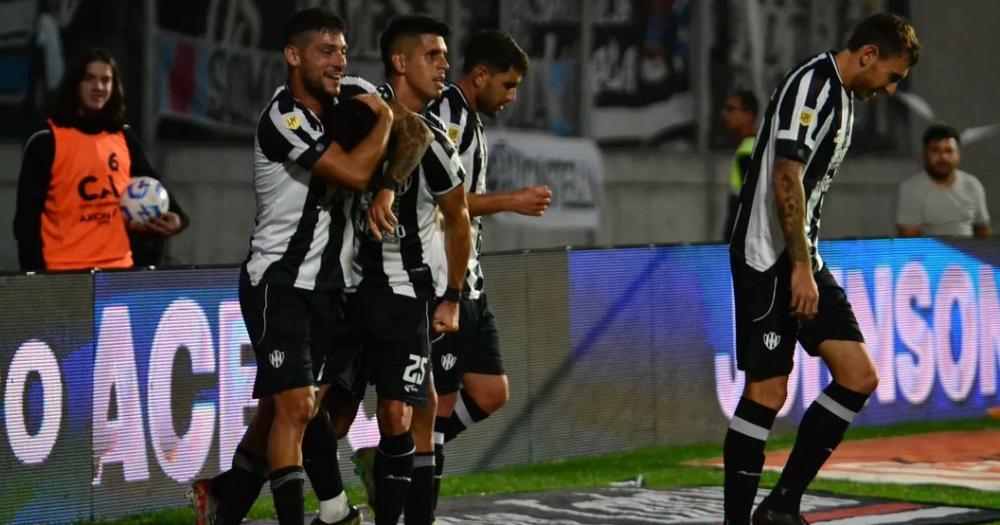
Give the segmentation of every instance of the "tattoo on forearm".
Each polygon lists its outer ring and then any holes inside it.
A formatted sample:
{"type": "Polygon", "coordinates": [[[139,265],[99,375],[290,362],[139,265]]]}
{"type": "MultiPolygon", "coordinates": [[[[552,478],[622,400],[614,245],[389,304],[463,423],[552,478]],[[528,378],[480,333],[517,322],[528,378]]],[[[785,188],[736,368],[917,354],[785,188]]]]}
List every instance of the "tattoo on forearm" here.
{"type": "Polygon", "coordinates": [[[806,215],[804,190],[801,177],[804,165],[796,161],[785,159],[779,157],[775,162],[773,174],[773,181],[775,189],[775,199],[779,218],[786,243],[788,254],[793,262],[809,263],[810,258],[808,241],[806,237],[805,228],[806,215]]]}
{"type": "Polygon", "coordinates": [[[418,164],[434,136],[418,116],[404,107],[397,101],[393,100],[390,105],[397,118],[393,122],[387,159],[389,163],[383,176],[397,185],[406,181],[418,164]]]}

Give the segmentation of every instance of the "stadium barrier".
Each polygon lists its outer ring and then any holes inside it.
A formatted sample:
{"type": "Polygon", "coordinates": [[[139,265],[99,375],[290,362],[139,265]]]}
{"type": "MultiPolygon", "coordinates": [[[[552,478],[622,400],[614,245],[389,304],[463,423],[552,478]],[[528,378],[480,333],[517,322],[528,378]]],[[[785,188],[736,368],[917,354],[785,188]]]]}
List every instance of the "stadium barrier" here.
{"type": "MultiPolygon", "coordinates": [[[[0,523],[55,523],[116,516],[181,505],[188,481],[224,470],[254,408],[250,393],[255,370],[237,299],[237,268],[0,276],[4,300],[0,305],[0,523]]],[[[733,361],[733,318],[727,248],[718,244],[506,253],[484,258],[489,300],[497,316],[512,393],[507,407],[448,446],[447,472],[454,473],[653,445],[721,440],[742,386],[733,361]]],[[[821,251],[854,306],[881,377],[880,387],[855,423],[869,425],[982,416],[987,406],[998,405],[997,376],[1000,357],[1000,299],[997,289],[1000,241],[907,240],[825,241],[821,251]]],[[[777,429],[789,430],[830,377],[821,364],[800,351],[777,429]]],[[[377,442],[370,394],[340,452],[377,442]]]]}

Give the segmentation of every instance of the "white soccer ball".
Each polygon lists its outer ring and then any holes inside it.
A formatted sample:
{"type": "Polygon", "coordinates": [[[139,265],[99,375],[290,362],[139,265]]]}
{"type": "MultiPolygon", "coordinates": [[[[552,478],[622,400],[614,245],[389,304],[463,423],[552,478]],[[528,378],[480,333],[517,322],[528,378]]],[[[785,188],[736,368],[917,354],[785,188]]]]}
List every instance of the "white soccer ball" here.
{"type": "Polygon", "coordinates": [[[132,177],[121,197],[120,206],[126,224],[133,225],[146,223],[160,216],[169,210],[169,195],[158,179],[146,176],[132,177]]]}

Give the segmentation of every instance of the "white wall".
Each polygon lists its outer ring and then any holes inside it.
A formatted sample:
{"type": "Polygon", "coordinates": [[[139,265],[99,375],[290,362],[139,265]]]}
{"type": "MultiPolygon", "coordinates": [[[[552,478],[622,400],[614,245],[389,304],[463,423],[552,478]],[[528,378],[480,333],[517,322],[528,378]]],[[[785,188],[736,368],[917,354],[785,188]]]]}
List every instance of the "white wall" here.
{"type": "MultiPolygon", "coordinates": [[[[728,159],[723,154],[712,157],[715,185],[707,184],[706,161],[698,156],[650,150],[617,149],[605,152],[605,178],[600,227],[596,232],[515,228],[492,222],[487,225],[486,245],[489,251],[589,244],[609,245],[714,241],[720,238],[725,204],[728,159]]],[[[245,257],[254,217],[254,199],[250,183],[252,166],[249,146],[163,146],[154,162],[159,165],[171,191],[180,198],[192,219],[191,228],[170,242],[168,262],[178,265],[236,263],[245,257]]],[[[909,159],[847,158],[827,200],[822,228],[824,238],[891,235],[896,183],[916,170],[916,162],[909,159]]],[[[0,269],[16,270],[16,248],[11,233],[19,152],[16,146],[0,146],[0,213],[4,232],[0,237],[0,269]]]]}

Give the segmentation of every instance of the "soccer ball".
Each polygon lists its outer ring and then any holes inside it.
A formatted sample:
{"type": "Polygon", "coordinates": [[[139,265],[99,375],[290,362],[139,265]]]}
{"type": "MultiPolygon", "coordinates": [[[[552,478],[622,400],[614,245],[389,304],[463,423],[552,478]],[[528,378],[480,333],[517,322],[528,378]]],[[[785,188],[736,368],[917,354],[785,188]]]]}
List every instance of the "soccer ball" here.
{"type": "Polygon", "coordinates": [[[127,186],[125,191],[121,197],[120,206],[126,224],[144,224],[160,216],[169,210],[169,197],[167,191],[159,181],[151,177],[141,176],[132,178],[127,186]]]}

